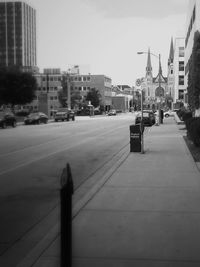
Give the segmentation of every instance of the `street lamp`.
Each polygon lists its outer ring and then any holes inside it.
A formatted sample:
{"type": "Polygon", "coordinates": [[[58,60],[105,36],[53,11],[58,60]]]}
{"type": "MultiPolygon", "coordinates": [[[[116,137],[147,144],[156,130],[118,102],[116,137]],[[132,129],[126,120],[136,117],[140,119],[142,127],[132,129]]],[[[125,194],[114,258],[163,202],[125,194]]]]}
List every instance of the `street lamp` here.
{"type": "Polygon", "coordinates": [[[148,53],[159,59],[159,95],[158,110],[158,125],[160,125],[161,121],[161,115],[160,104],[160,100],[161,84],[161,57],[160,53],[159,55],[154,54],[150,52],[143,52],[139,51],[141,52],[137,52],[137,54],[148,54],[148,53]]]}
{"type": "Polygon", "coordinates": [[[143,126],[144,128],[143,123],[143,89],[141,88],[140,92],[141,90],[141,122],[140,126],[141,138],[141,154],[144,154],[144,140],[143,129],[144,131],[143,126]]]}

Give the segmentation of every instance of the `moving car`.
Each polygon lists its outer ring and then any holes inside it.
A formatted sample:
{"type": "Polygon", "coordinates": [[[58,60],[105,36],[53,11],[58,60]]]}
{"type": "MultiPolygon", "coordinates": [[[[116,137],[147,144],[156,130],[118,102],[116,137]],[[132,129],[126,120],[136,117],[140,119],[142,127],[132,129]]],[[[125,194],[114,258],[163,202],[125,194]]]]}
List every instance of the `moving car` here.
{"type": "Polygon", "coordinates": [[[116,110],[113,109],[108,112],[108,116],[115,116],[117,114],[116,110]]]}
{"type": "Polygon", "coordinates": [[[30,113],[24,120],[24,124],[28,125],[29,124],[36,124],[45,123],[45,125],[48,121],[48,116],[45,114],[41,112],[37,112],[35,113],[30,113]]]}
{"type": "MultiPolygon", "coordinates": [[[[151,111],[143,111],[143,120],[144,126],[151,126],[155,124],[155,116],[153,112],[151,111]]],[[[139,112],[136,117],[135,123],[137,124],[141,123],[141,119],[142,115],[141,112],[139,112]]]]}
{"type": "Polygon", "coordinates": [[[4,128],[4,129],[8,126],[16,127],[16,118],[14,114],[10,111],[0,111],[0,127],[4,128]]]}
{"type": "Polygon", "coordinates": [[[73,122],[75,119],[75,115],[74,111],[70,110],[66,108],[63,108],[59,109],[56,113],[54,117],[55,122],[60,121],[66,121],[64,120],[69,121],[71,119],[73,122]]]}

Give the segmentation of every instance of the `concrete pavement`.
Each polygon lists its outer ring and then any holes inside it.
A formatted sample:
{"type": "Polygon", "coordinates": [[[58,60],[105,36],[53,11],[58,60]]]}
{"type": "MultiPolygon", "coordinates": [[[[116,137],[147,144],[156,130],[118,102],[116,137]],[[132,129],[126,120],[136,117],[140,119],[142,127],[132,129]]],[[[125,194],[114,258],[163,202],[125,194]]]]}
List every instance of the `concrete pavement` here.
{"type": "MultiPolygon", "coordinates": [[[[164,119],[164,125],[152,127],[144,136],[145,154],[135,153],[129,153],[129,147],[117,165],[94,186],[93,192],[89,192],[87,198],[80,204],[78,208],[73,210],[73,267],[127,267],[131,266],[142,267],[187,267],[200,266],[200,256],[199,252],[200,236],[200,178],[199,171],[182,137],[183,133],[175,122],[173,118],[164,119]]],[[[18,266],[51,267],[59,266],[60,247],[59,224],[57,224],[50,232],[18,266]]]]}

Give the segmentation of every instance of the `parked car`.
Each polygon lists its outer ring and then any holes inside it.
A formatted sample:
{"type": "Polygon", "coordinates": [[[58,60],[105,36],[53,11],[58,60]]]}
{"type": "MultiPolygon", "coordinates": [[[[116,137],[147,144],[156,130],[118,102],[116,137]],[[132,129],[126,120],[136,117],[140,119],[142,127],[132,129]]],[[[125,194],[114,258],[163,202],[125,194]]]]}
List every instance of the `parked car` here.
{"type": "Polygon", "coordinates": [[[117,114],[116,110],[112,109],[108,112],[108,116],[115,116],[117,114]]]}
{"type": "Polygon", "coordinates": [[[41,112],[37,112],[35,113],[30,113],[24,120],[24,124],[28,125],[29,124],[36,124],[45,123],[45,125],[48,121],[48,116],[45,114],[41,112]]]}
{"type": "Polygon", "coordinates": [[[173,116],[173,112],[170,110],[164,112],[164,117],[167,117],[165,118],[172,116],[173,116]]]}
{"type": "Polygon", "coordinates": [[[16,127],[16,121],[17,123],[15,115],[10,111],[0,111],[0,127],[4,128],[4,129],[8,126],[16,127]]]}
{"type": "Polygon", "coordinates": [[[66,108],[62,108],[60,109],[56,112],[56,113],[54,117],[54,119],[56,122],[59,121],[66,121],[64,120],[69,121],[71,119],[73,122],[75,119],[75,112],[72,110],[70,110],[66,108]]]}
{"type": "MultiPolygon", "coordinates": [[[[153,112],[151,111],[143,111],[143,120],[144,126],[151,126],[155,124],[155,116],[153,112]]],[[[139,112],[136,117],[135,123],[137,124],[141,123],[141,119],[142,115],[141,112],[139,112]]]]}

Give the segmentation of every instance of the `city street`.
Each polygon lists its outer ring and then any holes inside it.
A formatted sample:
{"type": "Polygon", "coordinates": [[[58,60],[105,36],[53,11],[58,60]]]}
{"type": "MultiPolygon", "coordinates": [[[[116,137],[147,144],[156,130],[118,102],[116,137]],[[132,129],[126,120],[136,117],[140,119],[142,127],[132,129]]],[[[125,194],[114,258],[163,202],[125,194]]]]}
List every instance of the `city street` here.
{"type": "MultiPolygon", "coordinates": [[[[41,233],[41,229],[43,229],[42,234],[44,236],[52,226],[48,217],[53,209],[59,209],[58,203],[59,199],[60,177],[62,170],[68,161],[71,166],[76,197],[76,192],[87,179],[95,178],[96,173],[112,165],[117,154],[129,145],[129,125],[134,124],[134,113],[128,113],[110,117],[106,116],[86,117],[77,117],[75,121],[65,122],[51,122],[46,125],[31,125],[29,126],[21,125],[14,128],[0,129],[0,136],[1,140],[0,149],[0,213],[1,221],[0,234],[1,238],[0,251],[2,255],[15,246],[19,249],[19,257],[16,262],[28,252],[36,244],[32,242],[26,246],[26,251],[20,250],[20,244],[20,240],[24,237],[34,233],[35,237],[35,243],[42,238],[41,233]],[[38,234],[35,230],[39,226],[40,230],[38,234]]],[[[83,196],[83,192],[74,200],[78,201],[83,196]]]]}

